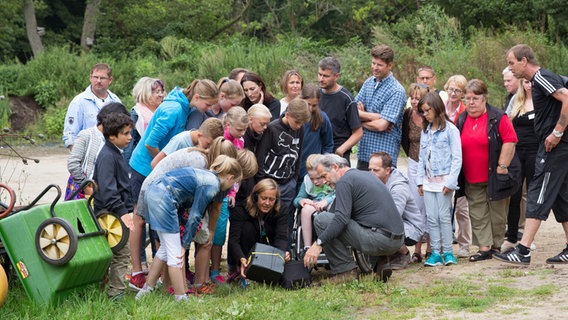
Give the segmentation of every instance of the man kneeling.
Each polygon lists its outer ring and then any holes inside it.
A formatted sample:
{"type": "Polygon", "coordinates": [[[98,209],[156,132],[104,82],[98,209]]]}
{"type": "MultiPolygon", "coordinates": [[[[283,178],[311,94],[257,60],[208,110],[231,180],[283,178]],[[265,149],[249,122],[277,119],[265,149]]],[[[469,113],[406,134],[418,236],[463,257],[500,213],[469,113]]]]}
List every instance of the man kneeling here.
{"type": "MultiPolygon", "coordinates": [[[[318,173],[328,184],[336,189],[336,198],[331,212],[323,212],[314,217],[314,224],[318,238],[305,254],[304,263],[307,267],[314,266],[323,247],[330,264],[331,270],[334,274],[333,281],[349,281],[357,278],[357,268],[350,247],[369,255],[378,256],[390,255],[398,251],[404,243],[404,226],[395,204],[387,188],[381,183],[377,183],[376,177],[368,172],[350,168],[347,160],[334,154],[327,154],[318,158],[316,167],[318,173]]],[[[374,271],[381,280],[386,281],[393,271],[385,269],[381,266],[374,271]]]]}

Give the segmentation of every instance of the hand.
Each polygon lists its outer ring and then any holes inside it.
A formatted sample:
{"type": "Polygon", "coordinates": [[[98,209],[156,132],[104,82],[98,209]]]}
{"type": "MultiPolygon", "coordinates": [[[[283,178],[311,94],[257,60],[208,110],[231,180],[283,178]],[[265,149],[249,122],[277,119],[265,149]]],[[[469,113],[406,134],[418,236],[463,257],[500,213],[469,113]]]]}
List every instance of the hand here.
{"type": "Polygon", "coordinates": [[[357,109],[360,111],[365,111],[365,108],[362,102],[359,101],[357,104],[357,109]]]}
{"type": "Polygon", "coordinates": [[[326,200],[322,200],[314,203],[313,205],[317,211],[321,212],[322,211],[326,209],[328,204],[326,200]]]}
{"type": "Polygon", "coordinates": [[[310,199],[303,199],[300,201],[300,205],[303,207],[305,207],[307,205],[313,205],[313,201],[310,199]]]}
{"type": "Polygon", "coordinates": [[[241,265],[240,266],[241,272],[241,276],[244,278],[246,278],[245,271],[246,267],[248,266],[246,258],[241,258],[240,261],[241,265]]]}
{"type": "Polygon", "coordinates": [[[317,259],[323,248],[315,243],[308,249],[304,257],[304,266],[308,268],[310,268],[316,265],[317,263],[317,259]]]}
{"type": "Polygon", "coordinates": [[[129,230],[134,231],[134,227],[132,215],[133,215],[132,213],[129,213],[122,215],[121,218],[122,221],[129,230]]]}
{"type": "Polygon", "coordinates": [[[258,103],[261,104],[265,104],[263,103],[264,101],[264,94],[262,90],[260,90],[260,99],[258,103]]]}
{"type": "Polygon", "coordinates": [[[418,192],[420,196],[421,196],[425,195],[423,193],[423,186],[421,185],[419,186],[418,187],[418,192]]]}
{"type": "Polygon", "coordinates": [[[338,147],[335,151],[335,155],[336,154],[340,156],[343,157],[344,153],[345,155],[345,151],[343,147],[344,146],[342,146],[338,147]]]}
{"type": "Polygon", "coordinates": [[[86,197],[87,197],[93,194],[93,189],[92,185],[88,184],[90,185],[84,187],[83,190],[86,197]]]}
{"type": "Polygon", "coordinates": [[[285,256],[285,262],[289,262],[291,260],[291,256],[289,251],[286,251],[285,256]]]}
{"type": "Polygon", "coordinates": [[[181,254],[175,258],[179,259],[177,263],[178,266],[183,267],[184,262],[184,258],[186,250],[182,245],[182,247],[181,254]]]}
{"type": "Polygon", "coordinates": [[[453,191],[453,190],[450,189],[444,186],[442,192],[444,195],[445,195],[453,191]]]}
{"type": "Polygon", "coordinates": [[[235,197],[231,196],[228,196],[228,206],[232,208],[235,206],[235,197]]]}
{"type": "Polygon", "coordinates": [[[497,165],[496,172],[497,174],[501,174],[503,175],[508,173],[508,168],[502,168],[498,166],[497,165]]]}
{"type": "Polygon", "coordinates": [[[548,152],[552,151],[552,149],[556,147],[559,142],[560,142],[561,138],[558,138],[551,133],[545,140],[544,145],[545,143],[545,151],[548,152]]]}

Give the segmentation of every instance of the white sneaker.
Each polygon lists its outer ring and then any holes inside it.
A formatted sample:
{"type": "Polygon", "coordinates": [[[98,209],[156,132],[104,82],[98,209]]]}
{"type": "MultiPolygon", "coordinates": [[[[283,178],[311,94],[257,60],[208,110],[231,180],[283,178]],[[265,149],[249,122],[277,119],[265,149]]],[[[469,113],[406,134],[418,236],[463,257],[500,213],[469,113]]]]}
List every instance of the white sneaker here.
{"type": "Polygon", "coordinates": [[[150,293],[154,290],[154,288],[148,287],[144,284],[143,288],[139,290],[135,297],[135,300],[139,300],[140,299],[144,296],[150,293]]]}
{"type": "Polygon", "coordinates": [[[465,246],[461,246],[463,247],[460,247],[457,253],[457,257],[460,258],[468,258],[470,255],[469,248],[465,246]]]}

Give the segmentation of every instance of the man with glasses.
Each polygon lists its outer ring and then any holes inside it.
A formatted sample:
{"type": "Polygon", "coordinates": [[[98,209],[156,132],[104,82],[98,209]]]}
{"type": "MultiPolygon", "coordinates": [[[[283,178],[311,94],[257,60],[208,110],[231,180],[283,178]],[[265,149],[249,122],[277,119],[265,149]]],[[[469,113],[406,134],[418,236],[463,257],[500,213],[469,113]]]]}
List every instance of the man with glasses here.
{"type": "Polygon", "coordinates": [[[74,97],[69,106],[65,118],[63,134],[62,139],[68,149],[71,150],[75,139],[80,131],[86,129],[96,126],[97,122],[96,116],[102,107],[107,104],[113,102],[122,102],[119,98],[107,89],[113,80],[111,67],[105,63],[98,63],[93,66],[90,73],[90,84],[85,91],[74,97]]]}

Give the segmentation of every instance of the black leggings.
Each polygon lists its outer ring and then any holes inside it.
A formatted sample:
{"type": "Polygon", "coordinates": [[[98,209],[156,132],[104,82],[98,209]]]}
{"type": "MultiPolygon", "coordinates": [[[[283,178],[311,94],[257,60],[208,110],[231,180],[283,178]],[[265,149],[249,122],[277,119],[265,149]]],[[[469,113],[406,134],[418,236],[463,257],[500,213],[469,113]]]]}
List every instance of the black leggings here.
{"type": "MultiPolygon", "coordinates": [[[[506,237],[508,241],[514,243],[518,241],[517,235],[519,230],[518,226],[520,218],[520,207],[523,191],[522,185],[517,192],[511,196],[507,221],[507,228],[506,237]]],[[[527,188],[530,183],[531,182],[535,172],[535,167],[536,149],[524,149],[518,148],[516,152],[521,163],[521,181],[525,181],[527,188]]]]}

